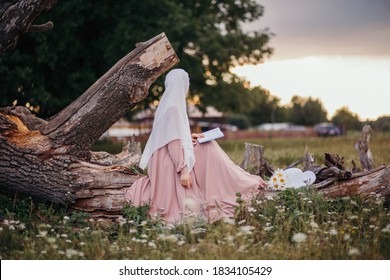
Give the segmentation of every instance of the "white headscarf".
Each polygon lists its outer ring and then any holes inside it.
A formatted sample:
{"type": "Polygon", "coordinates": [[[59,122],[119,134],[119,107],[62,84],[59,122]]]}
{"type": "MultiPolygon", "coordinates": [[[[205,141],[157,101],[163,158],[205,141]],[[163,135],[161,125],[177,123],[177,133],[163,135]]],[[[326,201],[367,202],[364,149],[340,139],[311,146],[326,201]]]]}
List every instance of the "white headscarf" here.
{"type": "Polygon", "coordinates": [[[156,150],[164,146],[173,140],[177,139],[181,139],[182,146],[184,154],[184,158],[189,172],[191,171],[194,165],[195,161],[194,153],[189,124],[186,106],[186,96],[189,89],[189,77],[186,71],[179,69],[173,69],[166,75],[165,84],[165,90],[156,111],[151,134],[144,149],[139,166],[143,169],[147,166],[150,158],[156,150]]]}

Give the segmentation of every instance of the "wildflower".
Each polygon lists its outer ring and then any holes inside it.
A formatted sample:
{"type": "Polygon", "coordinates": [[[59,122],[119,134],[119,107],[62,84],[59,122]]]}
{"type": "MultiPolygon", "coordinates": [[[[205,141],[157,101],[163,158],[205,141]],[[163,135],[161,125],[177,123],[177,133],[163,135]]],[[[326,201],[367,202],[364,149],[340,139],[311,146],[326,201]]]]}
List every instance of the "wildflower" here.
{"type": "Polygon", "coordinates": [[[72,243],[72,241],[68,239],[65,241],[68,243],[72,243]]]}
{"type": "Polygon", "coordinates": [[[311,220],[310,225],[312,228],[313,229],[318,229],[319,227],[317,223],[313,220],[311,220]]]}
{"type": "Polygon", "coordinates": [[[3,227],[0,227],[0,231],[3,231],[3,227]]]}
{"type": "Polygon", "coordinates": [[[357,220],[358,218],[358,216],[356,215],[352,215],[348,217],[348,219],[353,220],[357,220]]]}
{"type": "Polygon", "coordinates": [[[390,231],[390,224],[387,224],[389,225],[385,225],[387,226],[380,231],[384,233],[389,233],[390,231]]]}
{"type": "Polygon", "coordinates": [[[25,229],[26,227],[27,226],[23,223],[20,223],[18,226],[19,229],[25,229]]]}
{"type": "Polygon", "coordinates": [[[246,252],[247,247],[246,249],[246,247],[248,246],[244,245],[241,245],[238,249],[239,252],[246,252]]]}
{"type": "Polygon", "coordinates": [[[47,242],[50,243],[55,243],[56,242],[56,238],[52,237],[48,237],[50,238],[47,238],[47,242]]]}
{"type": "Polygon", "coordinates": [[[66,234],[61,234],[62,239],[63,238],[67,238],[69,236],[66,234]]]}
{"type": "Polygon", "coordinates": [[[195,206],[195,201],[191,198],[186,198],[184,201],[184,205],[190,209],[194,209],[196,205],[195,206]]]}
{"type": "Polygon", "coordinates": [[[256,209],[253,207],[248,207],[247,210],[249,213],[253,213],[256,212],[256,209]]]}
{"type": "Polygon", "coordinates": [[[174,243],[178,241],[178,239],[176,235],[170,234],[172,235],[168,235],[166,238],[167,241],[174,243]]]}
{"type": "Polygon", "coordinates": [[[167,236],[168,235],[163,234],[159,234],[159,236],[158,236],[160,240],[167,241],[174,243],[176,243],[178,240],[177,236],[172,234],[167,236]]]}
{"type": "Polygon", "coordinates": [[[239,228],[240,232],[244,233],[242,234],[250,235],[252,234],[252,230],[256,228],[255,227],[247,225],[248,226],[242,226],[239,228]]]}
{"type": "Polygon", "coordinates": [[[144,239],[148,239],[148,236],[146,234],[142,234],[140,237],[144,239]]]}
{"type": "Polygon", "coordinates": [[[291,239],[292,242],[297,243],[305,242],[307,238],[307,235],[303,233],[297,233],[293,235],[291,239]]]}
{"type": "Polygon", "coordinates": [[[130,228],[129,232],[130,234],[135,233],[137,233],[137,230],[133,228],[130,228]]]}
{"type": "Polygon", "coordinates": [[[228,243],[233,243],[234,239],[235,240],[234,236],[233,236],[229,234],[229,235],[226,236],[225,239],[228,243]]]}
{"type": "Polygon", "coordinates": [[[38,237],[46,237],[48,232],[46,231],[39,231],[39,233],[38,237]]]}
{"type": "Polygon", "coordinates": [[[356,255],[360,255],[360,250],[357,248],[351,248],[350,250],[349,248],[348,255],[351,256],[356,255]]]}
{"type": "Polygon", "coordinates": [[[244,219],[240,221],[239,220],[238,225],[239,225],[243,224],[247,221],[244,219]]]}
{"type": "Polygon", "coordinates": [[[338,233],[338,231],[336,229],[332,228],[331,230],[330,228],[329,234],[332,235],[337,235],[338,233]]]}
{"type": "Polygon", "coordinates": [[[181,240],[176,243],[180,246],[181,246],[185,244],[186,242],[183,240],[181,240]]]}
{"type": "Polygon", "coordinates": [[[198,250],[197,249],[196,247],[192,247],[191,250],[190,248],[188,252],[190,253],[194,253],[198,250]]]}
{"type": "Polygon", "coordinates": [[[80,242],[80,246],[85,246],[87,244],[84,242],[80,242]]]}
{"type": "Polygon", "coordinates": [[[157,247],[157,246],[153,241],[149,241],[151,242],[148,242],[148,246],[154,249],[158,248],[157,247]]]}
{"type": "Polygon", "coordinates": [[[42,252],[41,250],[41,254],[47,254],[47,251],[43,250],[42,252]]]}
{"type": "Polygon", "coordinates": [[[121,217],[120,216],[117,220],[121,226],[127,223],[127,220],[125,218],[121,217]]]}
{"type": "Polygon", "coordinates": [[[73,249],[67,249],[65,253],[67,258],[71,258],[76,255],[79,255],[79,252],[73,249]]]}
{"type": "Polygon", "coordinates": [[[15,227],[13,225],[9,225],[8,229],[9,228],[11,230],[15,230],[15,227]]]}
{"type": "Polygon", "coordinates": [[[63,219],[64,220],[68,220],[71,219],[67,216],[64,216],[63,219]]]}
{"type": "Polygon", "coordinates": [[[141,224],[141,226],[146,226],[147,224],[147,222],[146,221],[142,221],[141,224]]]}
{"type": "Polygon", "coordinates": [[[265,228],[264,226],[264,231],[268,231],[267,232],[272,230],[274,227],[272,226],[266,226],[265,228]]]}
{"type": "Polygon", "coordinates": [[[196,228],[192,230],[191,229],[191,234],[198,234],[206,232],[207,230],[203,228],[196,228]]]}
{"type": "Polygon", "coordinates": [[[350,234],[344,234],[344,240],[349,240],[350,238],[350,234]]]}
{"type": "Polygon", "coordinates": [[[231,225],[235,225],[235,220],[231,218],[225,217],[223,220],[224,223],[231,225]]]}

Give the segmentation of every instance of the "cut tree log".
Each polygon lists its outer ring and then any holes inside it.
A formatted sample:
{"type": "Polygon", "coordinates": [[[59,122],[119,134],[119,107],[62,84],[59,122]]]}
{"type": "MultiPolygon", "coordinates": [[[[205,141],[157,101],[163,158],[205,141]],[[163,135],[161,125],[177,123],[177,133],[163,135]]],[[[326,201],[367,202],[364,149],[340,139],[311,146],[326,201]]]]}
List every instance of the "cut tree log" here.
{"type": "Polygon", "coordinates": [[[136,169],[128,166],[138,162],[141,150],[134,144],[115,157],[102,153],[92,153],[89,149],[98,138],[137,103],[146,97],[150,86],[159,76],[176,64],[179,60],[164,33],[162,33],[146,42],[138,44],[136,48],[117,63],[104,75],[75,101],[48,122],[35,117],[25,107],[9,107],[0,109],[0,191],[28,196],[38,200],[68,205],[72,208],[101,215],[115,216],[120,214],[125,203],[124,191],[140,176],[136,169]]]}
{"type": "Polygon", "coordinates": [[[270,177],[274,171],[273,167],[265,160],[263,156],[264,150],[263,146],[255,144],[249,143],[245,143],[244,159],[240,165],[240,167],[262,177],[266,176],[270,177]]]}
{"type": "Polygon", "coordinates": [[[53,23],[50,21],[44,24],[37,25],[33,25],[34,20],[43,12],[50,10],[57,2],[57,0],[2,0],[0,3],[0,52],[5,52],[14,48],[21,35],[30,32],[40,32],[53,28],[53,23]]]}
{"type": "Polygon", "coordinates": [[[371,135],[372,128],[368,125],[365,125],[363,128],[362,133],[360,138],[355,145],[355,147],[358,151],[359,155],[359,159],[363,169],[370,170],[373,168],[373,157],[369,146],[369,142],[371,135]]]}

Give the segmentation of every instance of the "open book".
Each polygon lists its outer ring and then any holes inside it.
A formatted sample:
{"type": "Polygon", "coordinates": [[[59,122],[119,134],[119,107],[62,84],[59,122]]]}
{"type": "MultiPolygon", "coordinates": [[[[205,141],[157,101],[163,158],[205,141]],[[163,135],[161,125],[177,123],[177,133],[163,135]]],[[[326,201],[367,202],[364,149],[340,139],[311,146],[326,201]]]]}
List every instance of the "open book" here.
{"type": "Polygon", "coordinates": [[[224,135],[218,126],[217,128],[204,132],[201,133],[205,136],[203,138],[199,138],[197,139],[199,143],[203,143],[219,138],[223,137],[224,135]]]}

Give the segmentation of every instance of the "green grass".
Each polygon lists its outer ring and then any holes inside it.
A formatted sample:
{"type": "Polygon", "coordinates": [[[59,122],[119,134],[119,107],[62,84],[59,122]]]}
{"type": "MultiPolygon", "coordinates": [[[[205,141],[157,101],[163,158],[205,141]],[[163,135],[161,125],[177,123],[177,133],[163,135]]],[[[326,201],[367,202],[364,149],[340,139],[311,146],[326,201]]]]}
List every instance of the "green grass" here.
{"type": "MultiPolygon", "coordinates": [[[[303,188],[296,190],[289,189],[279,193],[274,199],[257,198],[248,205],[238,205],[235,218],[220,221],[213,224],[205,224],[199,221],[189,219],[187,223],[178,225],[167,225],[158,220],[152,220],[147,216],[148,206],[136,208],[125,205],[123,211],[124,219],[116,223],[91,218],[88,214],[80,212],[68,212],[66,208],[8,196],[0,195],[0,259],[207,259],[390,259],[390,209],[384,205],[383,198],[372,195],[366,201],[358,197],[347,197],[335,199],[327,199],[310,189],[303,188]]],[[[358,163],[357,154],[353,147],[357,137],[353,136],[334,138],[286,139],[264,139],[233,142],[219,142],[225,150],[237,163],[241,160],[245,142],[259,143],[265,147],[265,157],[276,167],[282,167],[302,157],[306,144],[311,153],[316,155],[319,164],[322,160],[324,151],[344,155],[347,163],[353,159],[358,163]]],[[[390,135],[375,135],[370,142],[375,162],[389,163],[390,135]]]]}
{"type": "MultiPolygon", "coordinates": [[[[324,160],[324,153],[334,153],[344,157],[347,166],[352,166],[351,162],[353,159],[357,165],[359,161],[357,150],[353,147],[359,138],[359,133],[346,136],[340,137],[330,137],[320,138],[316,137],[310,138],[288,138],[246,139],[238,141],[219,141],[219,143],[233,161],[237,163],[241,162],[243,158],[245,142],[259,144],[264,147],[264,157],[275,167],[284,167],[303,157],[306,146],[309,153],[314,155],[317,164],[322,164],[324,160]]],[[[370,141],[370,147],[373,154],[375,166],[381,163],[390,164],[390,147],[390,134],[374,134],[370,141]]]]}

